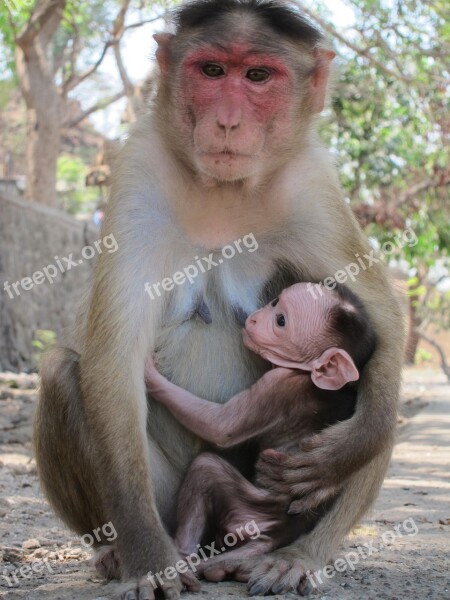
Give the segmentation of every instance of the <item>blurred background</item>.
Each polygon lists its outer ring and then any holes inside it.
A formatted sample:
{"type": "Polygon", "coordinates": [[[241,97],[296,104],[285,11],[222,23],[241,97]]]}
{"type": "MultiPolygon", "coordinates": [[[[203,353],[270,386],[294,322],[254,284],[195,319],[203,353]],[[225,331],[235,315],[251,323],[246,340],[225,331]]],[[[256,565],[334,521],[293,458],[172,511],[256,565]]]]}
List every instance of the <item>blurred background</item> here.
{"type": "MultiPolygon", "coordinates": [[[[84,564],[90,552],[55,516],[40,491],[31,442],[32,421],[37,399],[37,370],[43,351],[57,341],[64,343],[65,330],[74,322],[82,291],[92,274],[114,158],[138,115],[146,109],[155,89],[152,59],[156,48],[151,34],[164,28],[167,13],[175,3],[145,0],[0,0],[0,571],[0,598],[11,600],[104,600],[117,597],[113,582],[107,585],[84,564]],[[51,568],[27,577],[16,575],[35,561],[50,560],[51,568]]],[[[405,538],[365,559],[355,571],[339,573],[319,589],[320,597],[339,600],[427,598],[441,600],[450,598],[448,577],[450,482],[449,476],[450,384],[450,217],[449,115],[450,25],[448,0],[303,0],[296,5],[324,30],[338,55],[335,85],[328,108],[321,117],[320,134],[335,158],[346,198],[373,245],[384,256],[408,318],[408,343],[398,421],[398,434],[392,464],[375,508],[351,534],[349,544],[359,550],[395,530],[403,520],[413,518],[420,535],[405,538]]],[[[207,598],[241,600],[248,596],[241,584],[203,584],[207,598]]]]}
{"type": "MultiPolygon", "coordinates": [[[[152,59],[156,48],[151,34],[163,28],[167,13],[177,2],[149,1],[3,0],[0,5],[0,371],[33,371],[38,364],[41,352],[56,340],[74,319],[79,293],[92,271],[92,260],[65,272],[59,271],[55,280],[26,289],[6,287],[71,254],[98,239],[114,156],[140,112],[145,111],[154,90],[152,59]]],[[[295,4],[324,30],[338,55],[336,80],[330,104],[321,121],[321,135],[335,157],[347,199],[376,249],[392,242],[394,250],[386,256],[410,321],[406,363],[441,368],[450,381],[450,222],[449,109],[450,25],[447,0],[331,0],[316,2],[306,0],[295,4]]]]}

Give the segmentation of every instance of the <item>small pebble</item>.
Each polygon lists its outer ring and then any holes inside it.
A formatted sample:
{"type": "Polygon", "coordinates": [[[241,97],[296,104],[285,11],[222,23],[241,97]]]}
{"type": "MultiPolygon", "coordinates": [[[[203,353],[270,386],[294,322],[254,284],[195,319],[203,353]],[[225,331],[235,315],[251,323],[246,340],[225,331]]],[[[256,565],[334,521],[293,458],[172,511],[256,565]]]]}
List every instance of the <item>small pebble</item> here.
{"type": "Polygon", "coordinates": [[[40,544],[38,540],[34,538],[33,538],[23,542],[22,547],[25,549],[35,549],[40,548],[40,544]]]}

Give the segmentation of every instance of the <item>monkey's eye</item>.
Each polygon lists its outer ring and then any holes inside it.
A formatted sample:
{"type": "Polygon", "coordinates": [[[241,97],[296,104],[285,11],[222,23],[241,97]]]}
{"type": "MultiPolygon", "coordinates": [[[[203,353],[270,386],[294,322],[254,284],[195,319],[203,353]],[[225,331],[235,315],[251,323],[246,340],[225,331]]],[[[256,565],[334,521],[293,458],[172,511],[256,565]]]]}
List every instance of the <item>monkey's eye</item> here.
{"type": "Polygon", "coordinates": [[[271,303],[271,306],[274,307],[276,307],[279,302],[279,298],[274,299],[271,303]]]}
{"type": "Polygon", "coordinates": [[[211,63],[209,63],[202,66],[202,72],[208,77],[213,78],[217,78],[223,76],[225,73],[223,67],[217,64],[211,63]]]}
{"type": "Polygon", "coordinates": [[[260,68],[253,68],[248,71],[247,72],[246,77],[251,81],[256,83],[260,83],[266,81],[270,78],[270,73],[268,70],[260,68]]]}
{"type": "Polygon", "coordinates": [[[284,327],[286,323],[285,320],[285,318],[283,314],[279,314],[276,319],[277,325],[280,327],[284,327]]]}

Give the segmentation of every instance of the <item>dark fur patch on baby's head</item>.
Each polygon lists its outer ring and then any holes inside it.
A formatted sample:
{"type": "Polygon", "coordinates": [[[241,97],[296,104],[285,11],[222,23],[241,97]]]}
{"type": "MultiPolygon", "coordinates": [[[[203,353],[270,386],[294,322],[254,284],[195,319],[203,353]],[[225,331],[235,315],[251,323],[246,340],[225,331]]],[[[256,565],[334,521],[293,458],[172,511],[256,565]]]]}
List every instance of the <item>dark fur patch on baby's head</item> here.
{"type": "Polygon", "coordinates": [[[176,11],[174,17],[177,33],[210,25],[233,13],[243,12],[254,15],[264,24],[278,34],[297,42],[303,42],[313,47],[323,40],[323,36],[313,23],[294,9],[283,3],[275,0],[198,0],[186,4],[176,11]]]}
{"type": "Polygon", "coordinates": [[[376,346],[376,335],[369,314],[362,301],[347,287],[343,285],[337,284],[334,292],[338,298],[338,303],[329,310],[327,330],[335,336],[337,333],[338,339],[339,347],[347,351],[352,358],[360,372],[372,356],[376,346]]]}

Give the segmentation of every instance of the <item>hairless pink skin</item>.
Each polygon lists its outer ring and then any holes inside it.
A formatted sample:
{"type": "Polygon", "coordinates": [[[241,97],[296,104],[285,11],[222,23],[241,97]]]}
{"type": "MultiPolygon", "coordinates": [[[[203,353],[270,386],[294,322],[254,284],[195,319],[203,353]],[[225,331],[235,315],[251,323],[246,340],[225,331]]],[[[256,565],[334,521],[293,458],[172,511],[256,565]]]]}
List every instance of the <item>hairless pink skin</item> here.
{"type": "Polygon", "coordinates": [[[148,359],[145,370],[146,386],[153,398],[166,406],[180,423],[206,441],[222,447],[230,447],[262,434],[272,427],[273,423],[265,421],[256,415],[273,413],[273,396],[278,394],[278,386],[286,387],[286,381],[300,389],[304,386],[305,372],[310,372],[314,385],[325,390],[338,390],[349,382],[358,380],[360,374],[347,352],[330,344],[326,334],[325,324],[327,312],[338,301],[331,291],[326,291],[317,300],[308,291],[307,284],[300,283],[284,290],[279,298],[248,317],[243,333],[245,346],[280,368],[269,371],[250,388],[234,396],[223,406],[200,398],[170,382],[158,372],[152,358],[148,359]]]}
{"type": "MultiPolygon", "coordinates": [[[[243,333],[245,345],[278,367],[267,372],[252,386],[236,395],[223,405],[204,400],[170,382],[157,371],[152,359],[148,361],[145,372],[147,388],[153,398],[165,405],[180,423],[206,441],[224,449],[256,438],[261,453],[265,452],[276,461],[280,455],[277,448],[287,452],[298,445],[305,437],[329,423],[347,417],[345,394],[335,402],[328,396],[320,395],[312,385],[327,390],[338,390],[348,382],[359,379],[358,372],[350,356],[343,350],[333,345],[332,335],[326,327],[328,312],[340,300],[331,292],[322,290],[317,300],[308,290],[308,284],[297,284],[283,291],[280,297],[248,317],[243,333]]],[[[272,489],[257,488],[221,457],[203,452],[192,463],[179,493],[176,543],[181,553],[194,552],[212,518],[219,537],[250,518],[255,519],[263,535],[260,540],[248,539],[230,553],[235,557],[259,555],[288,543],[293,532],[299,535],[313,525],[318,513],[299,514],[295,520],[289,520],[288,514],[298,513],[290,506],[289,489],[275,495],[272,489]]],[[[328,489],[323,501],[329,501],[337,491],[328,489]]]]}
{"type": "Polygon", "coordinates": [[[311,372],[311,379],[317,387],[330,390],[342,388],[347,382],[359,380],[359,373],[353,361],[346,351],[336,347],[333,343],[332,335],[326,329],[326,313],[340,301],[332,291],[322,288],[317,296],[307,290],[311,284],[299,283],[284,290],[278,298],[248,317],[243,332],[243,338],[245,346],[263,357],[274,365],[311,372]]]}

